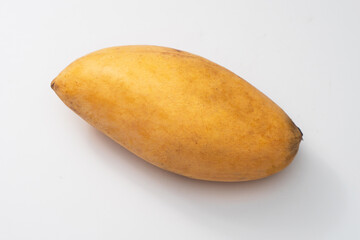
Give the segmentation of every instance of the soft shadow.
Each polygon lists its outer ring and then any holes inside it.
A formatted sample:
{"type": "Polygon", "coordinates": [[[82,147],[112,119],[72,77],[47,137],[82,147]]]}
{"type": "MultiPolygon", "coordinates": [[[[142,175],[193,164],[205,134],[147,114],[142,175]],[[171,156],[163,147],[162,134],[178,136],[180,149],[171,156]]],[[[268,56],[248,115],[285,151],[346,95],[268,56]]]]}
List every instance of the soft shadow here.
{"type": "Polygon", "coordinates": [[[333,170],[303,142],[299,152],[293,163],[283,171],[270,177],[261,180],[236,183],[223,183],[202,181],[190,179],[165,171],[153,166],[125,149],[100,132],[92,129],[90,135],[94,150],[109,151],[116,157],[101,159],[107,162],[110,168],[115,168],[118,172],[150,194],[155,196],[165,204],[176,209],[181,214],[210,227],[217,221],[226,222],[228,227],[235,231],[240,224],[250,227],[256,227],[269,230],[275,226],[287,226],[287,231],[295,231],[299,225],[303,231],[310,231],[317,234],[325,233],[328,229],[334,226],[345,210],[344,188],[333,170]]]}

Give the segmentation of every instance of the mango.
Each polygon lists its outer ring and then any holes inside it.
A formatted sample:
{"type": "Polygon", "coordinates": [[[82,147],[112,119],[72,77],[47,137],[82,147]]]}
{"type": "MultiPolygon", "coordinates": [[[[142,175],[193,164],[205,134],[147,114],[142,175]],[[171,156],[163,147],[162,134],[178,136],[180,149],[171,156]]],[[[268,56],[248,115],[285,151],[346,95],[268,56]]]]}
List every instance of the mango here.
{"type": "Polygon", "coordinates": [[[202,57],[186,52],[170,48],[154,46],[122,46],[108,48],[96,51],[78,59],[65,68],[51,83],[51,87],[65,104],[87,122],[133,153],[152,164],[168,171],[195,179],[228,182],[255,180],[269,176],[285,168],[295,157],[303,134],[284,111],[266,96],[246,81],[230,71],[202,57]]]}

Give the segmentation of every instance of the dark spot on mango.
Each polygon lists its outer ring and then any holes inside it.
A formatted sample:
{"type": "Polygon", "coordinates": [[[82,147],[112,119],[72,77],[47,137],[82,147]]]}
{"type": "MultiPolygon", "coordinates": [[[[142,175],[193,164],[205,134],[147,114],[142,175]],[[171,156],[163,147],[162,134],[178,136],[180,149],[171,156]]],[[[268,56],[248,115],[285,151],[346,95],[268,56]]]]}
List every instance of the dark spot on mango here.
{"type": "Polygon", "coordinates": [[[301,137],[303,137],[303,134],[300,128],[298,126],[297,128],[301,134],[301,137]]]}
{"type": "Polygon", "coordinates": [[[54,91],[55,89],[55,83],[54,79],[51,83],[51,87],[54,91]]]}

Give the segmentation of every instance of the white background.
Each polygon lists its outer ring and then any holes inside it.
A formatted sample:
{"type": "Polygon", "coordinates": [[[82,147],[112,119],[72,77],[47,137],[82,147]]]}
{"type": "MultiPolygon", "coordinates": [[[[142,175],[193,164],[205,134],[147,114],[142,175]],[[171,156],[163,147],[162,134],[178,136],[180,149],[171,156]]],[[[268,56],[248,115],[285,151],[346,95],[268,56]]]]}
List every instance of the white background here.
{"type": "Polygon", "coordinates": [[[0,6],[0,240],[83,239],[89,240],[120,239],[247,239],[360,239],[360,139],[360,2],[356,0],[258,1],[251,0],[245,1],[73,1],[17,1],[1,0],[0,6]],[[192,180],[166,172],[150,165],[128,152],[93,128],[77,116],[62,103],[50,88],[50,81],[73,60],[92,51],[112,45],[148,44],[172,47],[201,55],[237,73],[266,94],[285,110],[305,134],[297,158],[285,171],[263,180],[243,183],[215,183],[192,180]]]}

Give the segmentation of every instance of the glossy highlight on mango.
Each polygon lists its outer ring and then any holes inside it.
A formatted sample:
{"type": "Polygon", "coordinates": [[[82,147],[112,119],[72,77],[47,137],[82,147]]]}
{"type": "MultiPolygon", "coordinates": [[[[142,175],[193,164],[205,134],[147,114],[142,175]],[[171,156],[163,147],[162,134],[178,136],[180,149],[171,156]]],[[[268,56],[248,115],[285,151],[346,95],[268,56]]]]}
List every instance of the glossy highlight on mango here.
{"type": "Polygon", "coordinates": [[[283,169],[292,161],[298,150],[302,135],[299,129],[281,108],[253,86],[230,71],[202,57],[174,49],[154,46],[123,46],[103,49],[87,55],[73,62],[52,81],[51,86],[62,101],[87,122],[133,153],[154,165],[166,170],[191,178],[204,180],[229,182],[254,180],[266,177],[283,169]]]}

